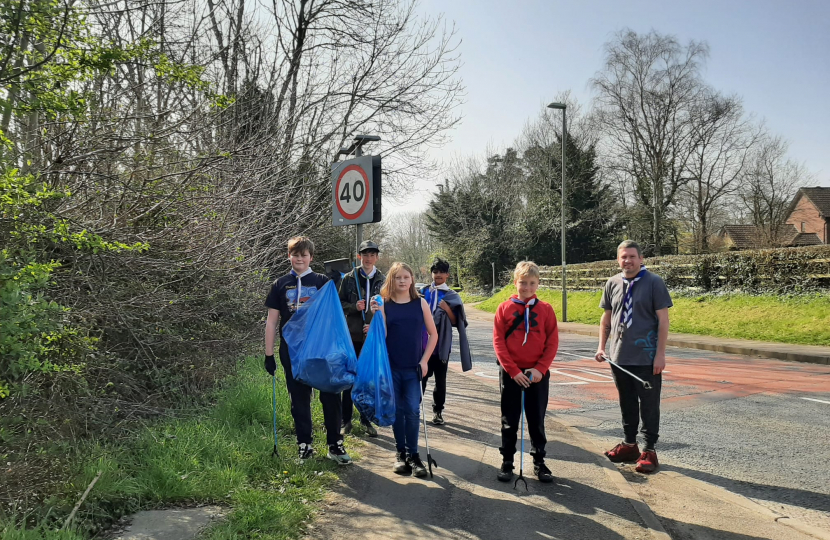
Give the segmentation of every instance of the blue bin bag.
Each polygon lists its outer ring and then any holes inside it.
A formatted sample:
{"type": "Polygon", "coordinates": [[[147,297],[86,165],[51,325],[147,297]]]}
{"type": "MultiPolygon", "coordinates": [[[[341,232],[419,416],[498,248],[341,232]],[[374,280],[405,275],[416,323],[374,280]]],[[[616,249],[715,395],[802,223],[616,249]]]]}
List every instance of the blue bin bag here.
{"type": "Polygon", "coordinates": [[[378,310],[372,320],[358,361],[357,376],[352,393],[352,399],[362,416],[377,425],[382,427],[394,424],[396,414],[394,389],[392,383],[392,375],[388,357],[382,313],[378,310]]]}
{"type": "Polygon", "coordinates": [[[321,289],[299,308],[283,328],[282,335],[288,346],[293,378],[322,392],[339,393],[353,386],[355,380],[357,360],[341,304],[333,281],[329,281],[321,289]]]}

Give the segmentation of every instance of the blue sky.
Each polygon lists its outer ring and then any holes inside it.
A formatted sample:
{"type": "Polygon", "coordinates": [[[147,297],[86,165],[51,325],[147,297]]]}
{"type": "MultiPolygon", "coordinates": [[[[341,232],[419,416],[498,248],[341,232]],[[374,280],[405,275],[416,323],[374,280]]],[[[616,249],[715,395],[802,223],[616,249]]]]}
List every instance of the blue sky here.
{"type": "MultiPolygon", "coordinates": [[[[815,175],[815,185],[830,186],[830,2],[825,0],[737,0],[674,2],[616,0],[572,1],[421,0],[419,12],[433,16],[443,13],[448,22],[454,22],[460,39],[461,73],[466,89],[466,102],[461,108],[463,122],[452,133],[453,142],[431,154],[440,161],[484,152],[489,145],[499,149],[513,142],[527,120],[534,117],[559,92],[568,90],[586,106],[593,95],[588,82],[603,63],[603,45],[625,26],[643,34],[651,29],[676,36],[684,44],[691,39],[708,42],[711,54],[704,71],[706,81],[722,92],[742,95],[746,111],[765,119],[769,130],[790,140],[790,156],[806,165],[815,175]]],[[[390,211],[425,208],[423,201],[391,203],[390,211]]],[[[435,180],[423,181],[421,189],[431,188],[435,180]]]]}

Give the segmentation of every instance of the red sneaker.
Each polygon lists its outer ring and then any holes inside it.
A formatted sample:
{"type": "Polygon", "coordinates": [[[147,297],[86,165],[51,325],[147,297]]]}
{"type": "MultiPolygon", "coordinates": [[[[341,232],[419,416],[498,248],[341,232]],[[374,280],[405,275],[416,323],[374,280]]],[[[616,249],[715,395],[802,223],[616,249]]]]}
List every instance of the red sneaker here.
{"type": "Polygon", "coordinates": [[[637,461],[636,471],[642,473],[651,473],[655,471],[659,465],[658,459],[655,451],[651,450],[647,450],[642,453],[637,461]]]}
{"type": "Polygon", "coordinates": [[[615,447],[603,453],[609,458],[609,460],[615,463],[626,462],[635,462],[640,454],[639,446],[635,443],[634,445],[627,445],[623,443],[619,443],[615,447]]]}

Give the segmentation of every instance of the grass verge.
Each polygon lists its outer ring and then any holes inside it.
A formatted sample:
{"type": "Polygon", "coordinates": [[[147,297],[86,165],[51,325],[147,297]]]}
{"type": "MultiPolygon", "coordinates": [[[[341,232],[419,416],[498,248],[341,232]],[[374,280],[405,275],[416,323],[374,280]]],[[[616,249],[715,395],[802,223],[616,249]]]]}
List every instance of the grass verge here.
{"type": "Polygon", "coordinates": [[[460,291],[459,294],[462,300],[465,304],[472,303],[482,302],[486,300],[491,297],[486,295],[470,293],[465,291],[460,291]]]}
{"type": "MultiPolygon", "coordinates": [[[[98,531],[101,525],[128,513],[141,509],[209,503],[221,504],[231,509],[226,519],[204,533],[203,538],[217,540],[244,538],[281,539],[296,538],[312,515],[314,502],[320,500],[334,476],[335,463],[320,457],[298,464],[289,401],[283,378],[277,380],[277,416],[280,457],[273,457],[272,396],[271,378],[264,374],[260,359],[250,357],[242,360],[237,374],[231,377],[217,393],[214,405],[206,409],[190,411],[190,416],[155,423],[134,433],[118,446],[88,446],[79,450],[83,464],[64,494],[50,501],[50,515],[66,516],[77,498],[99,471],[104,471],[79,513],[77,529],[84,532],[50,537],[59,540],[81,540],[98,531]]],[[[319,456],[326,456],[320,404],[314,399],[315,444],[319,456]]],[[[3,538],[36,538],[9,520],[0,523],[3,538]]],[[[42,525],[37,530],[49,529],[42,525]]]]}
{"type": "MultiPolygon", "coordinates": [[[[822,294],[792,296],[731,294],[695,296],[680,294],[672,294],[674,307],[670,309],[670,329],[674,332],[795,344],[830,345],[830,296],[822,294]]],[[[602,292],[573,291],[568,293],[568,322],[598,324],[602,311],[598,308],[602,292]]],[[[479,305],[479,309],[494,313],[499,304],[516,292],[512,284],[479,305]]],[[[539,298],[552,304],[557,313],[561,308],[561,291],[540,289],[537,294],[539,298]]]]}

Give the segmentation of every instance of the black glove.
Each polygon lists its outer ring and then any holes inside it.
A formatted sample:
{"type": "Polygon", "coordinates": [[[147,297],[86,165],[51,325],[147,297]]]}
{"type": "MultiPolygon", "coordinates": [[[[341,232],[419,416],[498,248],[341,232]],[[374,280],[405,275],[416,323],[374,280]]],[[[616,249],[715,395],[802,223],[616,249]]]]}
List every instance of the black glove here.
{"type": "Polygon", "coordinates": [[[274,355],[265,355],[265,369],[270,375],[274,376],[276,371],[276,363],[274,355]]]}

